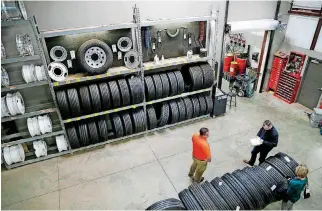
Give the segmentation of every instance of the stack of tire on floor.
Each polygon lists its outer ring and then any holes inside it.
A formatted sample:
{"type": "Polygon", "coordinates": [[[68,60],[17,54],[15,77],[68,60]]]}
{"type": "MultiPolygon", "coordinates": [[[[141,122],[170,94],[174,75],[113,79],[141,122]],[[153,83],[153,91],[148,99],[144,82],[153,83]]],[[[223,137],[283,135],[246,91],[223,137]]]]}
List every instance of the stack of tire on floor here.
{"type": "Polygon", "coordinates": [[[242,170],[237,170],[232,173],[226,173],[221,178],[217,177],[210,182],[206,181],[200,184],[194,183],[179,193],[180,200],[172,198],[157,202],[146,209],[148,210],[164,210],[168,209],[183,210],[234,210],[238,209],[245,210],[257,210],[262,209],[271,203],[277,200],[276,196],[274,191],[278,183],[285,182],[287,176],[295,176],[295,168],[299,165],[296,161],[287,155],[281,152],[268,158],[265,162],[258,166],[252,167],[246,167],[242,170]]]}
{"type": "MultiPolygon", "coordinates": [[[[142,103],[144,98],[143,91],[143,83],[139,77],[130,77],[132,78],[114,80],[106,82],[101,82],[97,84],[86,85],[76,88],[70,88],[66,90],[61,90],[56,92],[57,102],[63,118],[78,117],[82,115],[90,114],[120,107],[142,103]]],[[[88,119],[79,121],[76,123],[67,124],[67,133],[72,149],[83,146],[85,146],[107,140],[108,136],[107,122],[105,118],[103,117],[96,120],[88,119]]],[[[110,117],[113,133],[115,138],[143,131],[146,123],[143,109],[138,109],[131,112],[113,113],[110,117]]]]}
{"type": "MultiPolygon", "coordinates": [[[[209,64],[201,64],[188,67],[187,69],[181,72],[178,70],[159,73],[145,76],[145,94],[147,101],[179,95],[185,92],[195,91],[211,87],[214,79],[213,71],[209,64]]],[[[166,101],[147,106],[147,120],[148,129],[151,130],[158,127],[162,127],[168,124],[173,124],[201,116],[211,113],[213,106],[212,99],[209,92],[204,92],[206,93],[192,95],[185,97],[181,97],[168,101],[166,101]]]]}

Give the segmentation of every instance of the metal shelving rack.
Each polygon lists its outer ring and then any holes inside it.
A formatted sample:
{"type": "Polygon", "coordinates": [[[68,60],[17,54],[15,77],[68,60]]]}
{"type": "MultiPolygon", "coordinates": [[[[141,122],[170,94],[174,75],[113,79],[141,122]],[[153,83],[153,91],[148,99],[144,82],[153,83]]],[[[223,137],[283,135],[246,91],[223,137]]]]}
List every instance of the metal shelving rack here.
{"type": "MultiPolygon", "coordinates": [[[[47,81],[43,81],[23,84],[11,85],[7,88],[3,87],[1,89],[1,93],[15,91],[27,88],[44,86],[48,85],[51,93],[52,101],[54,102],[46,103],[32,107],[37,111],[26,112],[25,114],[19,115],[3,118],[1,118],[1,122],[14,121],[20,119],[25,119],[36,116],[55,112],[58,115],[61,129],[58,131],[32,137],[24,138],[15,141],[7,142],[4,141],[23,136],[29,136],[29,132],[22,132],[1,137],[1,148],[7,147],[12,145],[26,143],[45,138],[52,137],[59,135],[64,135],[68,144],[69,144],[64,125],[62,121],[60,113],[56,105],[56,100],[51,82],[47,72],[47,65],[45,60],[45,56],[42,48],[40,44],[40,41],[37,30],[37,26],[35,18],[29,18],[26,20],[21,20],[1,21],[2,28],[9,27],[25,26],[27,25],[31,26],[32,30],[30,36],[35,38],[36,42],[34,46],[33,46],[35,50],[39,52],[38,55],[21,57],[17,57],[2,59],[1,65],[7,65],[15,63],[20,63],[34,61],[36,62],[41,61],[45,68],[47,79],[47,81]],[[46,106],[50,108],[38,110],[34,108],[46,106]]],[[[9,165],[7,165],[5,161],[4,163],[7,169],[9,169],[44,160],[59,156],[65,154],[71,153],[70,145],[68,150],[57,153],[50,154],[47,156],[36,158],[28,159],[22,162],[9,165]]],[[[27,152],[26,157],[30,156],[34,154],[34,152],[27,152]]],[[[52,150],[58,149],[56,147],[48,147],[52,150]]],[[[30,110],[27,106],[26,111],[30,110]]],[[[55,126],[52,128],[56,130],[55,126]]]]}
{"type": "MultiPolygon", "coordinates": [[[[206,42],[206,47],[209,53],[210,31],[210,21],[214,20],[218,22],[218,10],[215,17],[211,16],[197,17],[183,18],[141,22],[139,8],[135,7],[133,9],[133,23],[126,23],[113,25],[97,26],[62,30],[52,31],[40,32],[36,23],[35,26],[36,34],[42,46],[41,52],[44,53],[43,59],[46,66],[50,61],[45,38],[60,36],[79,34],[120,29],[131,29],[132,35],[133,48],[139,52],[140,60],[140,66],[136,69],[130,69],[126,67],[113,67],[109,69],[107,73],[93,76],[87,76],[83,74],[76,74],[69,78],[63,82],[53,82],[49,79],[48,81],[52,95],[55,96],[54,88],[69,84],[80,83],[88,81],[93,81],[101,79],[129,74],[138,74],[144,80],[144,74],[149,71],[161,68],[193,63],[210,61],[211,66],[213,67],[215,55],[208,55],[208,57],[199,57],[198,55],[194,55],[192,59],[187,60],[185,56],[167,59],[161,64],[156,65],[152,62],[143,63],[141,36],[141,31],[142,27],[151,26],[161,24],[184,23],[203,21],[207,21],[206,42]]],[[[205,92],[210,92],[210,96],[213,87],[192,92],[187,92],[179,95],[146,102],[145,97],[142,103],[95,113],[78,117],[62,120],[59,112],[59,117],[62,125],[72,122],[103,115],[130,109],[134,109],[142,106],[146,114],[146,106],[156,103],[205,92]]],[[[87,149],[130,138],[147,134],[156,131],[161,130],[190,122],[196,121],[210,117],[210,115],[206,115],[173,124],[166,125],[162,127],[151,130],[146,129],[146,131],[114,139],[110,139],[106,141],[75,149],[70,150],[70,153],[87,149]]],[[[41,159],[29,162],[30,163],[39,161],[41,159]]],[[[57,106],[55,97],[55,107],[58,108],[57,106]]],[[[10,166],[17,167],[14,164],[10,166]]],[[[216,38],[214,42],[218,41],[216,38]]],[[[64,131],[65,133],[65,127],[63,127],[64,131]]]]}

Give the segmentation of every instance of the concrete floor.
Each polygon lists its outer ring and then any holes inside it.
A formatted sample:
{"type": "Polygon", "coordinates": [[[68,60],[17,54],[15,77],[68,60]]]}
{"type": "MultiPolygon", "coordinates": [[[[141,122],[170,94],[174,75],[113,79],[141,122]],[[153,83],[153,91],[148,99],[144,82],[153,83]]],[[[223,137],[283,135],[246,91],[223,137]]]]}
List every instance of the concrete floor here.
{"type": "MultiPolygon", "coordinates": [[[[187,173],[191,162],[191,135],[204,126],[210,128],[210,141],[213,159],[205,174],[205,178],[209,180],[245,166],[241,159],[249,158],[251,149],[249,139],[254,137],[262,124],[263,120],[270,119],[278,130],[280,135],[279,144],[270,154],[272,155],[279,151],[287,153],[299,162],[307,164],[310,170],[309,179],[312,195],[310,199],[302,199],[295,205],[293,209],[322,209],[322,138],[317,129],[311,128],[307,118],[303,113],[304,108],[296,104],[288,105],[268,94],[261,94],[250,99],[244,98],[238,98],[237,108],[231,109],[225,116],[198,122],[180,127],[165,130],[151,135],[115,145],[108,145],[101,149],[53,159],[8,171],[3,171],[1,177],[2,209],[110,209],[144,209],[156,201],[171,197],[177,197],[178,192],[187,187],[190,183],[187,173]]],[[[280,203],[270,204],[266,209],[280,209],[280,203]]]]}

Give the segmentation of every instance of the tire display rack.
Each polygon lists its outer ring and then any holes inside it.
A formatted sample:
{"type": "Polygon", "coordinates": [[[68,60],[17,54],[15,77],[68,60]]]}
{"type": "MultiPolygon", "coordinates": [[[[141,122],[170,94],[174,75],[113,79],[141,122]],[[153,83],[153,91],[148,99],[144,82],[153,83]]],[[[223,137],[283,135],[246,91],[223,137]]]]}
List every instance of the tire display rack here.
{"type": "MultiPolygon", "coordinates": [[[[46,73],[47,80],[43,81],[28,83],[10,84],[10,87],[2,87],[1,90],[2,95],[15,91],[27,90],[32,90],[32,88],[43,89],[41,90],[49,89],[51,94],[49,97],[49,101],[34,106],[26,107],[26,112],[23,114],[1,118],[1,123],[18,120],[27,122],[27,118],[46,114],[55,113],[58,117],[59,121],[59,125],[53,125],[53,132],[31,137],[28,131],[26,132],[20,132],[3,136],[1,138],[1,149],[13,145],[32,142],[41,139],[53,137],[60,135],[64,135],[68,143],[64,125],[60,113],[56,105],[55,94],[50,80],[47,73],[47,68],[46,61],[43,49],[42,49],[38,35],[35,18],[29,18],[26,20],[20,20],[2,21],[2,30],[11,30],[12,26],[21,30],[22,27],[31,27],[33,32],[29,34],[33,41],[34,39],[33,46],[37,55],[20,57],[19,56],[2,59],[0,64],[4,67],[13,65],[21,67],[24,62],[35,62],[44,65],[46,73]],[[21,138],[15,141],[9,141],[12,139],[16,139],[21,138]],[[28,137],[24,139],[20,137],[28,137]]],[[[25,152],[26,157],[25,161],[8,165],[5,161],[2,154],[2,160],[7,169],[15,168],[21,166],[32,163],[71,153],[71,148],[69,145],[67,150],[59,152],[58,153],[57,146],[48,146],[48,154],[49,155],[37,158],[33,149],[29,149],[29,152],[25,152]]],[[[5,49],[9,50],[8,54],[12,55],[15,53],[9,52],[13,49],[5,49]]],[[[27,96],[23,96],[25,100],[29,100],[27,96]]],[[[9,80],[15,81],[14,77],[9,80]]],[[[32,100],[37,97],[32,96],[32,100]]],[[[6,45],[5,41],[3,45],[6,45]]]]}
{"type": "MultiPolygon", "coordinates": [[[[75,143],[67,137],[79,137],[79,135],[87,137],[95,136],[92,123],[90,131],[90,122],[95,121],[98,133],[100,132],[98,123],[99,119],[107,116],[109,120],[113,119],[112,127],[118,124],[113,118],[122,114],[134,112],[135,110],[142,109],[144,113],[144,118],[148,119],[148,113],[147,108],[158,104],[164,103],[169,104],[170,102],[183,103],[185,98],[194,99],[198,102],[201,100],[199,96],[211,96],[212,92],[213,83],[206,88],[200,87],[198,89],[186,91],[175,95],[152,100],[147,100],[144,91],[144,79],[147,74],[153,74],[154,70],[161,73],[171,69],[172,67],[195,64],[199,66],[200,62],[207,63],[213,63],[214,55],[209,55],[206,57],[201,57],[194,55],[190,60],[184,56],[166,59],[162,64],[155,64],[152,62],[143,63],[142,55],[141,28],[144,26],[151,26],[161,24],[186,23],[204,21],[207,27],[205,41],[207,49],[209,53],[210,31],[210,20],[218,21],[216,17],[209,16],[174,19],[141,22],[139,8],[135,7],[133,10],[134,23],[127,23],[95,27],[79,28],[54,31],[40,32],[37,25],[34,25],[37,37],[44,53],[44,63],[46,68],[50,62],[48,51],[45,38],[86,33],[90,33],[122,29],[131,29],[132,35],[133,48],[138,51],[140,58],[140,64],[138,68],[134,69],[130,69],[124,66],[118,67],[110,67],[107,73],[96,75],[89,75],[79,74],[69,75],[66,81],[58,82],[54,82],[49,79],[48,82],[54,98],[55,106],[50,112],[56,111],[59,113],[60,123],[64,126],[63,130],[70,149],[67,153],[71,153],[110,143],[160,130],[182,124],[211,117],[209,114],[195,116],[189,119],[182,118],[173,124],[170,120],[167,124],[149,130],[148,121],[146,121],[142,131],[128,135],[117,137],[110,129],[103,134],[108,136],[108,140],[100,140],[100,142],[93,142],[89,145],[84,138],[80,140],[83,146],[72,149],[71,145],[75,143]],[[68,95],[67,90],[84,86],[90,86],[91,84],[108,83],[113,80],[117,81],[121,79],[127,79],[132,76],[139,78],[142,82],[143,98],[142,102],[133,104],[105,109],[96,112],[86,113],[78,113],[67,118],[62,118],[60,110],[57,103],[57,93],[62,90],[66,90],[66,95],[68,95]],[[87,127],[87,132],[79,134],[78,129],[87,127]],[[65,126],[69,130],[65,132],[65,126]],[[69,129],[74,127],[75,129],[69,129]]],[[[77,104],[73,103],[74,108],[78,108],[77,104]]],[[[33,161],[34,163],[41,159],[33,161]]],[[[99,137],[103,136],[101,133],[99,137]]]]}

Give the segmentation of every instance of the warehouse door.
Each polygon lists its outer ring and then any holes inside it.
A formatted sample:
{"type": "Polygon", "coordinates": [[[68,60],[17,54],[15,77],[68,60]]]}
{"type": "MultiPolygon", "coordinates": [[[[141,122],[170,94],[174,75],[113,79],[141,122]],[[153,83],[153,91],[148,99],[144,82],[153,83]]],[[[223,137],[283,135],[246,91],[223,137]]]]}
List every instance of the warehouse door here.
{"type": "Polygon", "coordinates": [[[298,102],[306,107],[310,109],[312,109],[316,107],[321,96],[321,91],[318,89],[322,88],[322,61],[316,59],[310,58],[308,61],[308,68],[306,68],[306,72],[304,73],[304,77],[302,83],[300,93],[298,98],[298,102]]]}

